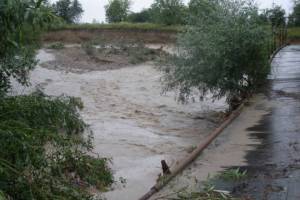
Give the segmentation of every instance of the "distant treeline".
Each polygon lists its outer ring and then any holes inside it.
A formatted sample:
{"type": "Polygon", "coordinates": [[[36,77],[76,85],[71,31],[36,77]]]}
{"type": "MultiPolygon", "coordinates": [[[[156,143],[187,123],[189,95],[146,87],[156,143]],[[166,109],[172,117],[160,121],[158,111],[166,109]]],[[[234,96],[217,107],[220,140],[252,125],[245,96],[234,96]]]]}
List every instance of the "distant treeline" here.
{"type": "MultiPolygon", "coordinates": [[[[131,10],[132,0],[109,0],[108,4],[105,6],[106,22],[111,23],[129,22],[132,23],[152,23],[166,25],[187,25],[189,16],[194,14],[203,10],[209,11],[209,1],[205,0],[190,0],[188,4],[183,3],[183,0],[154,0],[153,4],[148,8],[146,8],[139,12],[132,12],[131,10]],[[200,2],[203,5],[200,9],[198,5],[200,2]]],[[[266,9],[262,11],[258,11],[261,21],[277,26],[287,25],[292,26],[300,26],[300,0],[296,0],[294,3],[294,8],[292,13],[288,16],[283,8],[279,6],[275,6],[270,9],[266,9]]],[[[78,0],[59,0],[53,4],[48,4],[53,11],[55,15],[60,17],[65,22],[69,24],[76,23],[80,21],[81,16],[84,11],[81,4],[78,0]]],[[[94,23],[96,23],[95,19],[94,23]]]]}
{"type": "MultiPolygon", "coordinates": [[[[199,4],[199,0],[191,0],[188,4],[184,4],[182,0],[155,0],[153,4],[150,7],[139,12],[134,12],[130,11],[131,0],[110,0],[108,4],[105,6],[106,12],[106,18],[107,22],[112,23],[122,22],[141,23],[154,23],[168,25],[183,25],[187,24],[188,19],[187,19],[189,15],[199,12],[199,7],[195,5],[199,4]]],[[[300,1],[298,0],[294,4],[294,8],[292,13],[287,17],[285,11],[282,7],[278,6],[260,11],[259,15],[262,22],[270,23],[274,26],[280,26],[284,25],[295,26],[300,26],[300,1]]],[[[208,7],[209,3],[205,3],[207,0],[200,0],[204,6],[200,9],[209,11],[207,10],[211,9],[208,7]]]]}

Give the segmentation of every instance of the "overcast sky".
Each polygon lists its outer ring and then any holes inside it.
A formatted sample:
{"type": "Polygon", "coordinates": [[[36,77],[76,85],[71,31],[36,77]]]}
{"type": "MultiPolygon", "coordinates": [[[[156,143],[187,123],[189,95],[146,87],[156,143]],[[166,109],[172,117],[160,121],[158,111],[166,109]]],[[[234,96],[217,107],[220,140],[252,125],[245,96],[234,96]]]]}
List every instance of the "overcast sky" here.
{"type": "MultiPolygon", "coordinates": [[[[104,5],[106,5],[108,1],[109,0],[79,0],[81,3],[85,12],[84,13],[81,20],[83,22],[91,22],[95,19],[99,22],[104,22],[105,20],[105,16],[104,5]]],[[[288,11],[289,13],[292,8],[292,0],[261,0],[256,0],[260,8],[265,8],[272,7],[272,5],[273,1],[276,3],[274,4],[280,5],[288,11]]],[[[153,2],[153,0],[131,0],[132,2],[131,10],[136,12],[141,10],[144,8],[148,8],[153,2]]],[[[186,3],[189,0],[185,0],[186,3]]],[[[53,0],[51,1],[55,1],[57,0],[53,0]]]]}

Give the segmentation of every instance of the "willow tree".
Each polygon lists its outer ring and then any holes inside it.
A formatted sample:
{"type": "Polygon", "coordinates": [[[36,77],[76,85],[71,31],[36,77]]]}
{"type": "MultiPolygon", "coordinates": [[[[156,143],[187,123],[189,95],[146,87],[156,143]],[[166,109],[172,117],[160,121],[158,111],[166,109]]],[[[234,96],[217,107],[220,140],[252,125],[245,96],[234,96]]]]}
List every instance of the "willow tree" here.
{"type": "Polygon", "coordinates": [[[189,98],[193,89],[199,89],[204,96],[207,92],[211,92],[215,98],[220,98],[226,96],[228,103],[234,108],[237,102],[251,93],[263,83],[270,69],[269,62],[268,47],[269,35],[265,28],[261,25],[257,7],[249,1],[213,0],[200,0],[198,1],[191,1],[190,8],[189,24],[186,31],[180,35],[178,44],[179,48],[178,56],[173,59],[175,63],[164,68],[165,74],[164,80],[166,85],[166,90],[175,89],[179,89],[179,99],[185,101],[189,98]]]}

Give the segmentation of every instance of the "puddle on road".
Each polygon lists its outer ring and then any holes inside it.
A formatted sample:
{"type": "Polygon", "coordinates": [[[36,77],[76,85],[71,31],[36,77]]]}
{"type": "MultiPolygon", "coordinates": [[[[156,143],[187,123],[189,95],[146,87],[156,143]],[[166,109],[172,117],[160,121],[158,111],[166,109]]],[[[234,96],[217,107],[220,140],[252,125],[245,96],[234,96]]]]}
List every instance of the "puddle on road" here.
{"type": "Polygon", "coordinates": [[[81,74],[69,73],[42,68],[40,64],[55,60],[55,56],[45,50],[40,50],[37,56],[40,62],[36,69],[31,74],[31,87],[25,88],[15,84],[14,94],[27,94],[38,88],[50,95],[58,96],[64,94],[81,98],[85,106],[81,114],[85,122],[89,124],[94,133],[95,141],[95,147],[94,151],[104,157],[112,158],[112,167],[117,181],[120,177],[126,179],[126,185],[116,183],[112,191],[105,194],[108,200],[131,200],[136,199],[146,192],[155,183],[159,173],[161,173],[160,162],[163,158],[171,166],[186,155],[191,148],[199,143],[216,125],[212,120],[205,120],[206,117],[214,119],[214,112],[223,111],[227,108],[223,99],[212,104],[209,98],[202,102],[197,102],[184,105],[176,103],[173,92],[165,95],[161,95],[160,73],[150,64],[143,64],[114,70],[86,72],[81,74]]]}

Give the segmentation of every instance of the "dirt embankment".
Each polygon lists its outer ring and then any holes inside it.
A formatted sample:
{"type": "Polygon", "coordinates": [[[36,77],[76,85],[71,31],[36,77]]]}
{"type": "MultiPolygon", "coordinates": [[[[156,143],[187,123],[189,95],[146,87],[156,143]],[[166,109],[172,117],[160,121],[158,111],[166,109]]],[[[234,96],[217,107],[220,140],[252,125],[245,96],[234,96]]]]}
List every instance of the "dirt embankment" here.
{"type": "Polygon", "coordinates": [[[288,40],[288,44],[295,45],[299,45],[300,43],[300,38],[298,39],[296,39],[292,38],[288,40]]]}
{"type": "Polygon", "coordinates": [[[65,30],[61,30],[53,31],[46,33],[43,37],[43,42],[55,42],[74,43],[78,43],[95,40],[105,40],[106,42],[115,41],[137,42],[148,43],[158,43],[162,44],[169,43],[174,43],[176,40],[176,32],[171,31],[147,30],[135,30],[127,29],[129,30],[109,29],[92,29],[88,30],[80,29],[69,29],[65,30]]]}

